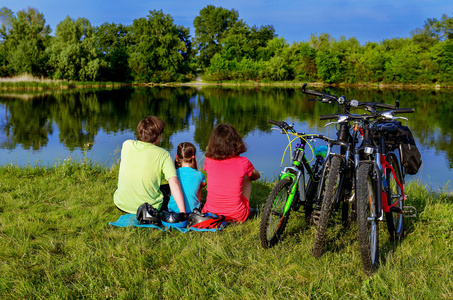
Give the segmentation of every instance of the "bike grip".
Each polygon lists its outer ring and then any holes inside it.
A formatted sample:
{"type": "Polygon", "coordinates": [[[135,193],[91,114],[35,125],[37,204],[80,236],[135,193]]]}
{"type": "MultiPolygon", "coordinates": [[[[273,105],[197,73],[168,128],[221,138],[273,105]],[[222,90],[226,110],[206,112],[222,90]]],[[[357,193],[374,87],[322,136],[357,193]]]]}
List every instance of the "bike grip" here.
{"type": "Polygon", "coordinates": [[[269,123],[280,127],[282,125],[279,123],[282,123],[271,119],[269,119],[268,122],[269,123]]]}
{"type": "Polygon", "coordinates": [[[383,103],[376,103],[376,107],[381,108],[390,109],[394,109],[397,107],[394,105],[387,104],[383,103]]]}
{"type": "Polygon", "coordinates": [[[394,113],[413,113],[415,111],[414,108],[401,108],[393,110],[394,113]]]}
{"type": "Polygon", "coordinates": [[[312,95],[320,97],[323,97],[324,95],[323,93],[311,90],[303,90],[303,93],[312,95]]]}
{"type": "Polygon", "coordinates": [[[330,115],[320,115],[319,118],[321,120],[336,119],[338,116],[338,114],[332,114],[330,115]]]}

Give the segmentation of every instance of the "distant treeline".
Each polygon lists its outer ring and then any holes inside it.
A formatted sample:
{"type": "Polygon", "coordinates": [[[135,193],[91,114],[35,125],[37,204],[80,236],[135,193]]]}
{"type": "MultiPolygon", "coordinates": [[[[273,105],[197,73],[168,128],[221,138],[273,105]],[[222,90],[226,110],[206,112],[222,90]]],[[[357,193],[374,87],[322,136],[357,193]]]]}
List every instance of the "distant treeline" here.
{"type": "Polygon", "coordinates": [[[55,36],[51,36],[51,27],[45,24],[45,16],[33,7],[15,13],[4,6],[0,11],[0,77],[8,77],[26,73],[45,78],[81,81],[151,82],[155,83],[193,80],[196,74],[201,74],[207,81],[298,81],[359,84],[365,83],[412,84],[453,84],[453,18],[443,14],[441,19],[428,19],[423,26],[411,32],[411,38],[395,38],[376,43],[371,41],[362,46],[357,39],[342,37],[338,40],[325,33],[318,35],[312,34],[309,41],[297,42],[289,45],[284,38],[277,35],[272,25],[250,26],[239,17],[239,12],[209,5],[200,10],[193,22],[195,37],[190,37],[190,29],[176,24],[171,16],[160,11],[150,11],[146,18],[134,19],[132,25],[108,23],[95,27],[85,18],[72,19],[68,16],[56,26],[55,36]]]}

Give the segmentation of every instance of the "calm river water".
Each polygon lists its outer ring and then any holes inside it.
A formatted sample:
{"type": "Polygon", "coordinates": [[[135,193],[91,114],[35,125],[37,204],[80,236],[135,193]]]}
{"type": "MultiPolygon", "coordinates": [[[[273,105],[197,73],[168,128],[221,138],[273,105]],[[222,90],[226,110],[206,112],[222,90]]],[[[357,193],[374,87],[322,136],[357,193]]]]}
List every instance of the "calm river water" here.
{"type": "MultiPolygon", "coordinates": [[[[109,166],[118,161],[122,142],[127,139],[135,139],[135,127],[144,116],[157,115],[166,121],[167,125],[161,145],[174,155],[177,144],[184,141],[193,142],[198,148],[197,157],[201,166],[210,132],[217,123],[224,122],[233,124],[243,136],[249,148],[245,155],[250,159],[265,179],[274,180],[281,170],[282,156],[288,143],[287,137],[271,130],[268,119],[281,120],[293,123],[298,132],[322,133],[335,137],[335,126],[324,127],[327,121],[319,121],[318,115],[336,113],[336,106],[308,101],[308,97],[295,88],[233,88],[205,87],[197,89],[192,87],[160,88],[126,88],[110,90],[59,91],[34,93],[0,92],[0,165],[15,164],[22,166],[39,164],[50,166],[68,159],[78,160],[89,159],[99,164],[109,166]]],[[[416,114],[404,115],[410,120],[402,122],[411,128],[423,157],[423,165],[418,174],[408,178],[412,180],[419,180],[435,189],[451,189],[453,174],[453,90],[381,90],[321,88],[317,90],[338,95],[345,95],[347,99],[388,103],[393,104],[398,98],[401,107],[415,107],[416,114]]],[[[288,162],[291,151],[287,150],[283,165],[288,162]]]]}

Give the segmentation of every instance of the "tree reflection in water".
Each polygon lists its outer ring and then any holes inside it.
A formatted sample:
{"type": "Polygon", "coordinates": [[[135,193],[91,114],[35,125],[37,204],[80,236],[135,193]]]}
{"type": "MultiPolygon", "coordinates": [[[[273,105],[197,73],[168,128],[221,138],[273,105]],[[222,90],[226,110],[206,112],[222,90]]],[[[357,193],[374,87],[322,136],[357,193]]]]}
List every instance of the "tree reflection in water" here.
{"type": "MultiPolygon", "coordinates": [[[[35,151],[43,150],[52,152],[50,140],[70,151],[89,151],[97,144],[96,137],[101,133],[108,138],[126,133],[133,138],[136,126],[143,117],[149,115],[156,115],[166,121],[167,125],[161,146],[171,151],[176,146],[171,143],[182,132],[189,134],[189,138],[203,151],[206,147],[212,128],[218,123],[224,122],[231,123],[248,140],[261,145],[273,144],[275,136],[270,134],[268,119],[285,120],[302,124],[311,132],[324,132],[325,121],[319,121],[318,115],[336,113],[336,106],[307,101],[309,97],[296,88],[254,87],[205,87],[198,89],[191,87],[154,87],[152,88],[136,88],[76,90],[31,93],[5,92],[0,95],[0,148],[12,152],[20,149],[35,151]],[[258,131],[261,139],[265,137],[264,141],[258,141],[252,137],[258,131]]],[[[409,121],[404,121],[411,129],[419,144],[430,152],[444,154],[448,162],[447,169],[453,169],[453,110],[452,91],[444,90],[356,89],[318,88],[329,94],[344,95],[349,99],[356,99],[360,101],[380,102],[392,104],[398,99],[401,107],[415,107],[416,114],[407,115],[409,121]]],[[[116,149],[109,149],[107,155],[116,149]]],[[[6,163],[0,159],[0,164],[6,163]]]]}

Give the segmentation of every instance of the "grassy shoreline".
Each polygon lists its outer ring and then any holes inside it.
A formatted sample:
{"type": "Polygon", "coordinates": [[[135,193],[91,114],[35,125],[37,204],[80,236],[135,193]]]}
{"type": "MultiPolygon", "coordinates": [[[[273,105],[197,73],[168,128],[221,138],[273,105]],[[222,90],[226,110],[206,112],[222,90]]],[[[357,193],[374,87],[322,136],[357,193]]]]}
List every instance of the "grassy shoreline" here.
{"type": "MultiPolygon", "coordinates": [[[[389,242],[383,224],[381,228],[381,265],[377,273],[369,277],[362,272],[354,227],[346,231],[339,228],[328,235],[327,252],[320,258],[315,260],[310,254],[315,229],[304,224],[301,212],[293,213],[283,241],[271,250],[262,249],[258,240],[259,219],[255,218],[243,224],[230,225],[218,233],[206,233],[150,230],[133,228],[116,228],[107,224],[121,216],[112,203],[112,195],[117,183],[117,165],[110,168],[102,167],[86,162],[65,161],[48,168],[37,166],[21,167],[10,165],[0,167],[0,276],[0,293],[2,299],[61,299],[84,298],[153,299],[209,299],[214,297],[224,299],[418,299],[451,299],[453,295],[453,195],[441,192],[434,192],[418,183],[409,184],[407,191],[410,203],[418,208],[417,219],[408,219],[406,239],[397,244],[389,242]]],[[[263,204],[273,184],[268,182],[254,182],[251,203],[258,207],[263,204]]]]}
{"type": "MultiPolygon", "coordinates": [[[[131,83],[109,82],[78,82],[62,80],[54,80],[42,78],[37,78],[26,74],[21,76],[9,78],[0,78],[0,90],[45,90],[68,89],[101,88],[116,88],[126,86],[145,86],[149,87],[158,86],[166,86],[170,87],[187,86],[197,87],[212,86],[233,86],[256,87],[265,87],[269,86],[280,87],[300,87],[305,83],[298,81],[284,81],[280,82],[264,81],[228,81],[212,82],[200,80],[188,82],[149,83],[131,83]]],[[[311,82],[309,86],[328,86],[379,89],[452,89],[453,85],[445,84],[398,84],[376,83],[357,83],[353,84],[343,83],[330,84],[319,82],[311,82]]]]}

